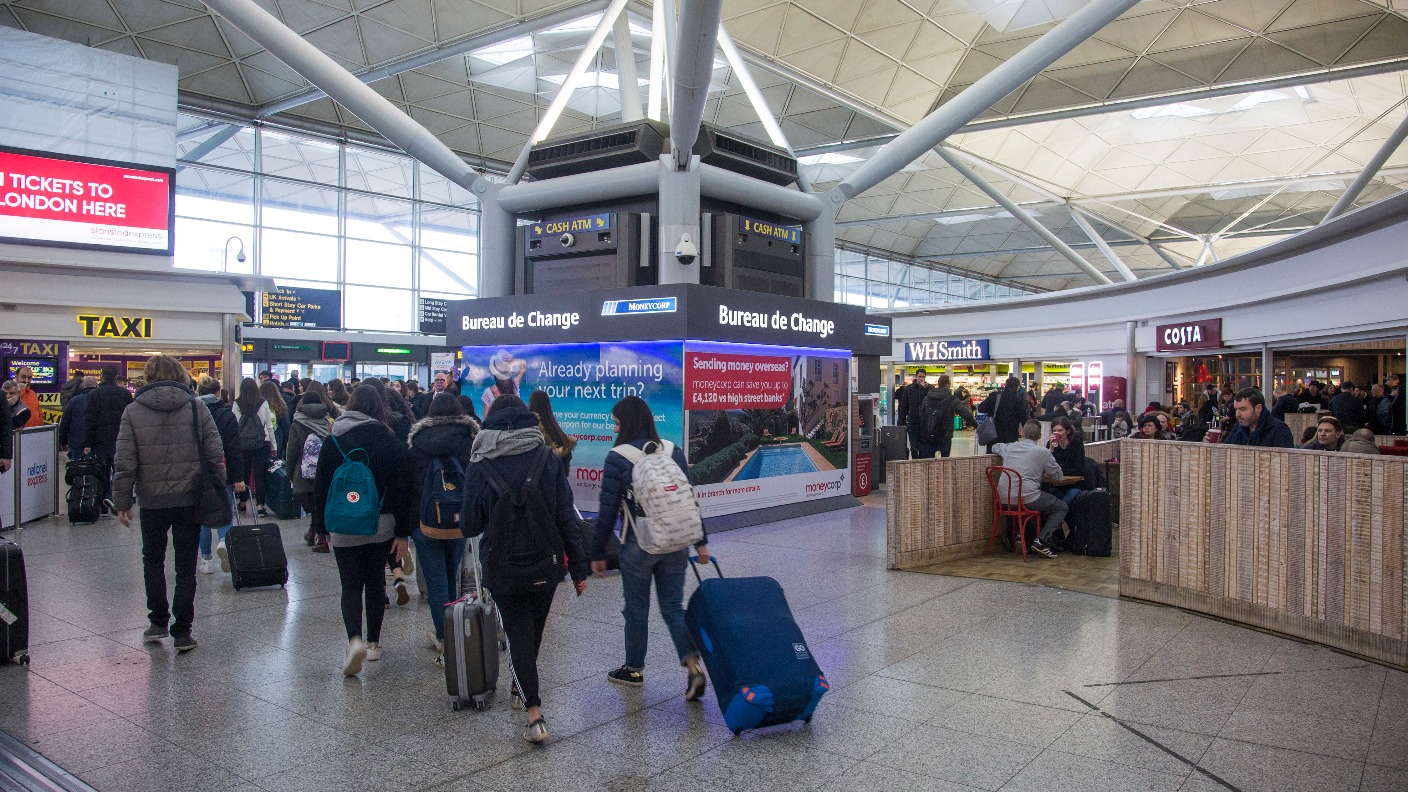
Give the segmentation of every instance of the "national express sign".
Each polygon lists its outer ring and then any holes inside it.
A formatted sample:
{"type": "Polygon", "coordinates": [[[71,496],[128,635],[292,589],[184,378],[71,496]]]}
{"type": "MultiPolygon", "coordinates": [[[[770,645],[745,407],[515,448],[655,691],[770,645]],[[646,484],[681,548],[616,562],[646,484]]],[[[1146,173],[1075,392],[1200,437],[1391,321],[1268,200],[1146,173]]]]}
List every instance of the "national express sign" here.
{"type": "Polygon", "coordinates": [[[989,339],[951,339],[929,341],[909,342],[905,344],[905,362],[932,362],[977,361],[989,360],[989,339]]]}

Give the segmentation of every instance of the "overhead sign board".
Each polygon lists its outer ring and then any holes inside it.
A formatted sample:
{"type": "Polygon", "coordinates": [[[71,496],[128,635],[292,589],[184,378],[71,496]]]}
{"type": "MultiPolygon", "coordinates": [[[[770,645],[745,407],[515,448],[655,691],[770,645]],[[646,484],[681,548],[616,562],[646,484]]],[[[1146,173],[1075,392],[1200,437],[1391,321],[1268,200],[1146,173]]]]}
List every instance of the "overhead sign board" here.
{"type": "Polygon", "coordinates": [[[943,340],[909,342],[905,343],[905,361],[910,362],[931,362],[990,360],[989,339],[949,339],[943,340]]]}
{"type": "Polygon", "coordinates": [[[453,346],[676,339],[723,341],[823,349],[844,349],[860,355],[884,355],[892,351],[889,336],[878,334],[890,327],[888,320],[867,315],[863,307],[689,284],[475,299],[450,302],[446,342],[453,346]]]}
{"type": "Polygon", "coordinates": [[[659,313],[674,313],[677,309],[677,297],[671,297],[633,299],[627,300],[608,300],[603,302],[602,316],[620,316],[659,313]]]}
{"type": "Polygon", "coordinates": [[[0,146],[0,241],[171,256],[174,251],[174,227],[175,171],[171,169],[61,155],[0,146]]]}
{"type": "Polygon", "coordinates": [[[1217,318],[1156,326],[1156,349],[1160,352],[1217,349],[1223,347],[1221,318],[1217,318]]]}
{"type": "Polygon", "coordinates": [[[94,314],[79,314],[75,317],[82,328],[82,332],[85,337],[106,338],[123,338],[148,339],[152,337],[152,318],[136,316],[132,317],[94,314]]]}
{"type": "Polygon", "coordinates": [[[611,213],[601,213],[591,215],[545,221],[531,224],[529,228],[529,239],[548,237],[555,237],[568,233],[584,233],[606,231],[611,229],[611,213]]]}
{"type": "Polygon", "coordinates": [[[739,230],[742,233],[754,234],[787,242],[796,245],[801,244],[802,227],[795,225],[782,225],[744,216],[738,216],[739,230]]]}
{"type": "Polygon", "coordinates": [[[289,328],[336,329],[341,327],[341,296],[339,290],[327,290],[298,287],[278,287],[273,291],[263,292],[261,296],[261,311],[260,324],[266,327],[289,328]]]}
{"type": "Polygon", "coordinates": [[[866,335],[885,338],[891,337],[891,328],[887,325],[866,323],[864,331],[866,335]]]}
{"type": "Polygon", "coordinates": [[[419,301],[419,331],[424,334],[431,335],[443,335],[446,330],[445,326],[447,305],[447,300],[438,298],[421,297],[419,301]]]}

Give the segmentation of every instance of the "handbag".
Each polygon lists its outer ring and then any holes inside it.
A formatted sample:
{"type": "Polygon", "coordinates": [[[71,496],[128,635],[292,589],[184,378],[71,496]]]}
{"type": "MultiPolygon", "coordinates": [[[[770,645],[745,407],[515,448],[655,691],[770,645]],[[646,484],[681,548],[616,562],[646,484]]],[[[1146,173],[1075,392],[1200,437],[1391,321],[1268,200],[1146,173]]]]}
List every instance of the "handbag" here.
{"type": "Polygon", "coordinates": [[[204,457],[202,440],[199,426],[197,410],[198,398],[191,401],[192,409],[192,427],[196,450],[201,462],[201,470],[197,477],[197,507],[201,525],[208,527],[220,527],[230,524],[233,518],[228,491],[224,476],[204,457]]]}
{"type": "Polygon", "coordinates": [[[1005,393],[999,391],[992,414],[989,419],[978,426],[976,432],[976,443],[983,446],[989,445],[997,441],[997,431],[995,422],[997,414],[1000,410],[1001,400],[1005,393]]]}

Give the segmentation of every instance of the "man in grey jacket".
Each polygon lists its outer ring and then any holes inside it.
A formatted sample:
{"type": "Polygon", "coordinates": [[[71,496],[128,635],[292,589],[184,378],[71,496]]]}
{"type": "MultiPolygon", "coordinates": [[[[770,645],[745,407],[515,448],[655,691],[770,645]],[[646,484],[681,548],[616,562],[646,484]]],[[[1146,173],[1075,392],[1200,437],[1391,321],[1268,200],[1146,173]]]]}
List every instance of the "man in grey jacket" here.
{"type": "Polygon", "coordinates": [[[1014,443],[996,443],[992,451],[1002,457],[1002,466],[1016,470],[1022,477],[1020,493],[1013,493],[1013,497],[1020,497],[1023,503],[1043,515],[1043,524],[1037,539],[1030,544],[1030,550],[1043,557],[1055,558],[1056,554],[1050,545],[1051,538],[1059,529],[1070,507],[1061,499],[1040,489],[1042,481],[1055,483],[1061,480],[1063,472],[1050,450],[1040,444],[1042,430],[1040,422],[1031,419],[1022,425],[1022,438],[1014,443]]]}
{"type": "Polygon", "coordinates": [[[206,465],[224,475],[224,452],[218,428],[208,412],[189,388],[189,377],[179,360],[158,354],[147,361],[145,375],[148,384],[138,392],[132,404],[122,414],[114,459],[113,500],[121,525],[130,527],[134,493],[141,504],[141,531],[145,586],[151,626],[144,632],[144,640],[152,643],[170,635],[179,654],[197,648],[192,631],[201,516],[199,512],[200,488],[206,465]],[[168,604],[165,574],[165,560],[168,532],[173,546],[176,581],[173,602],[168,604]]]}

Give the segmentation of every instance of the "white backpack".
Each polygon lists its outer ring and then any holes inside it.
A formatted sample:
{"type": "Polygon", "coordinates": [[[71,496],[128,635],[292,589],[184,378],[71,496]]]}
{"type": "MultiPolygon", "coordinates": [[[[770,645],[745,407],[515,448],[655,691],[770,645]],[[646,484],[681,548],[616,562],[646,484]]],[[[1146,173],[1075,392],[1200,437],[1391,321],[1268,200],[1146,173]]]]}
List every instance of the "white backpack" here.
{"type": "Polygon", "coordinates": [[[649,554],[667,554],[690,547],[704,539],[702,519],[692,487],[686,475],[673,459],[674,445],[668,441],[662,441],[658,446],[648,442],[645,450],[624,444],[611,449],[634,464],[629,501],[633,501],[644,515],[636,515],[630,507],[626,511],[626,522],[635,535],[638,546],[649,554]]]}

